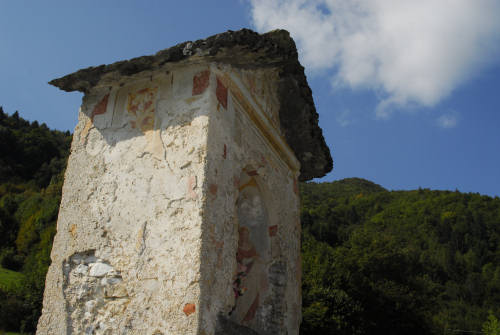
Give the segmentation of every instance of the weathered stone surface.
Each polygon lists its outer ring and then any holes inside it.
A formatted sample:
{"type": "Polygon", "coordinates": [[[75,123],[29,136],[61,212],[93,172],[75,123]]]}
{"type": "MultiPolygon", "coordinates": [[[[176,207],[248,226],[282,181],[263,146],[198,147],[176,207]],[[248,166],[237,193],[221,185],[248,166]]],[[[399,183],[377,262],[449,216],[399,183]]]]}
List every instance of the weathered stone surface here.
{"type": "Polygon", "coordinates": [[[96,277],[102,277],[106,275],[108,273],[114,269],[108,264],[102,263],[93,263],[89,265],[90,268],[89,272],[89,276],[96,277]]]}
{"type": "MultiPolygon", "coordinates": [[[[126,83],[135,75],[152,73],[156,71],[167,71],[174,63],[196,63],[200,61],[221,63],[244,69],[271,68],[277,69],[279,75],[277,79],[280,105],[279,110],[279,120],[283,135],[301,163],[301,174],[299,179],[303,181],[323,176],[333,169],[333,161],[318,124],[318,117],[304,71],[298,60],[296,46],[286,30],[276,30],[261,35],[247,29],[236,31],[230,31],[212,36],[203,40],[185,42],[158,52],[154,55],[140,57],[107,65],[86,68],[61,78],[53,80],[49,83],[66,91],[77,91],[88,92],[95,87],[126,83]]],[[[203,77],[198,79],[199,85],[193,88],[193,94],[203,89],[203,77]]],[[[224,93],[220,90],[221,99],[224,93]]]]}
{"type": "Polygon", "coordinates": [[[64,277],[63,291],[67,304],[67,311],[69,323],[68,327],[76,334],[97,334],[108,333],[116,329],[113,324],[113,315],[123,312],[127,305],[130,301],[127,289],[123,284],[123,280],[121,274],[110,265],[102,260],[97,259],[94,255],[93,251],[82,253],[77,253],[70,257],[69,261],[64,263],[63,267],[64,277]]]}
{"type": "MultiPolygon", "coordinates": [[[[301,287],[299,201],[297,183],[302,168],[294,152],[285,141],[281,118],[283,102],[280,96],[282,69],[275,66],[251,67],[226,63],[203,56],[192,62],[175,62],[155,70],[136,71],[129,67],[125,74],[111,75],[104,73],[98,84],[88,88],[83,100],[66,173],[56,235],[51,255],[52,262],[47,276],[43,310],[36,334],[156,334],[208,335],[221,334],[258,334],[297,335],[301,318],[301,287]]],[[[196,57],[195,43],[185,45],[181,53],[196,57]]]]}
{"type": "Polygon", "coordinates": [[[159,77],[152,82],[139,79],[121,87],[117,85],[107,89],[98,88],[85,95],[74,136],[64,184],[57,233],[51,255],[52,262],[47,279],[43,311],[37,330],[38,334],[195,334],[200,313],[192,312],[188,317],[183,310],[186,304],[199,305],[200,255],[204,173],[206,156],[209,105],[212,99],[208,89],[191,102],[193,75],[207,69],[207,65],[189,68],[181,68],[173,72],[178,78],[172,82],[171,76],[159,77]],[[108,102],[104,109],[102,102],[107,95],[108,102]],[[97,106],[103,113],[93,113],[97,106]]]}

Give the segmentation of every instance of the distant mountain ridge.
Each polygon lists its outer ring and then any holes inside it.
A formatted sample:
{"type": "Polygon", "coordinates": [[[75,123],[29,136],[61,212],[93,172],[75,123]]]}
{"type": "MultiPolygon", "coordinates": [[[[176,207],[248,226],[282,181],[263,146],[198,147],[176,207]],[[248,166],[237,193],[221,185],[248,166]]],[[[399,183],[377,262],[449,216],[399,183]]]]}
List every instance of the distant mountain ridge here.
{"type": "Polygon", "coordinates": [[[312,193],[308,190],[314,190],[314,194],[316,198],[321,197],[321,198],[336,197],[346,197],[361,194],[370,194],[380,192],[387,192],[387,190],[381,186],[375,183],[365,179],[354,177],[334,181],[332,182],[323,182],[319,183],[311,182],[302,184],[302,191],[312,193]]]}

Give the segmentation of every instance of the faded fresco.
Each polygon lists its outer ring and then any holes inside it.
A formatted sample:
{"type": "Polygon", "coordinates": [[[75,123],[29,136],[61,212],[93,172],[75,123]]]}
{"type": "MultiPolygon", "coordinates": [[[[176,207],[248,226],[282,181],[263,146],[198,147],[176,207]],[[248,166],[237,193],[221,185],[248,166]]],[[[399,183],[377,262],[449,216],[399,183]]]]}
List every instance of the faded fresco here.
{"type": "Polygon", "coordinates": [[[128,94],[127,110],[132,119],[130,122],[131,127],[139,129],[144,133],[154,129],[155,111],[155,104],[156,96],[158,89],[157,87],[153,88],[144,88],[140,90],[128,94]]]}
{"type": "Polygon", "coordinates": [[[238,247],[236,255],[237,271],[233,284],[233,289],[235,297],[235,305],[231,313],[232,320],[244,325],[251,325],[253,320],[256,318],[257,311],[265,297],[269,287],[268,281],[267,264],[269,260],[269,242],[266,234],[268,225],[268,221],[266,212],[260,192],[254,179],[250,178],[247,182],[240,187],[240,194],[237,204],[238,226],[238,247]]]}
{"type": "Polygon", "coordinates": [[[255,71],[245,70],[240,70],[238,76],[244,84],[247,91],[252,98],[252,101],[257,104],[264,114],[271,122],[276,129],[279,129],[280,125],[279,120],[279,110],[278,112],[279,101],[273,88],[271,83],[272,83],[278,79],[278,73],[271,71],[265,71],[259,70],[255,71]]]}

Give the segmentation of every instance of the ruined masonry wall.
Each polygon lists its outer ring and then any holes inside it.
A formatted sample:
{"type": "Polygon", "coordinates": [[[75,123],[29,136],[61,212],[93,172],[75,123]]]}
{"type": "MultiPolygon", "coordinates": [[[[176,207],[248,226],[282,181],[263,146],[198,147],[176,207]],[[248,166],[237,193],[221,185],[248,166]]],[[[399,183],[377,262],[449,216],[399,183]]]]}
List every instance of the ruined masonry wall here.
{"type": "Polygon", "coordinates": [[[277,89],[278,73],[272,69],[244,70],[214,63],[210,64],[179,64],[167,71],[146,74],[142,77],[130,79],[128,85],[96,88],[85,96],[75,131],[65,180],[56,236],[51,256],[52,263],[47,276],[43,311],[36,334],[80,334],[213,335],[220,330],[220,317],[263,334],[298,334],[301,302],[300,231],[298,185],[299,164],[283,140],[279,124],[277,89]]]}
{"type": "Polygon", "coordinates": [[[203,192],[207,144],[210,99],[215,99],[215,86],[193,85],[193,76],[205,70],[204,66],[190,66],[155,75],[126,86],[95,89],[85,96],[74,135],[65,181],[56,235],[51,255],[52,261],[47,277],[42,318],[39,322],[37,334],[196,334],[198,330],[199,280],[203,192]]]}

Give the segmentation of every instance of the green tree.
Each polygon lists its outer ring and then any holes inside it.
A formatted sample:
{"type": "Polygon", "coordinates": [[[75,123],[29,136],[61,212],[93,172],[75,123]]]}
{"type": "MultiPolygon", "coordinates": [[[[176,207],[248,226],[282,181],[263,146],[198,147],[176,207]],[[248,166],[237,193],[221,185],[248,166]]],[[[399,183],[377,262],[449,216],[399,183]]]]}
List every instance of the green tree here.
{"type": "Polygon", "coordinates": [[[63,178],[71,137],[69,133],[50,130],[45,124],[39,125],[36,121],[31,123],[20,117],[18,112],[9,117],[0,107],[0,266],[23,273],[18,273],[0,269],[0,330],[30,333],[34,333],[41,310],[45,277],[50,261],[50,252],[56,229],[56,222],[60,201],[63,178]],[[8,285],[14,276],[17,280],[17,285],[8,285]]]}
{"type": "Polygon", "coordinates": [[[499,320],[495,317],[491,311],[489,311],[489,314],[487,319],[483,325],[482,330],[485,335],[500,335],[500,324],[499,320]]]}

